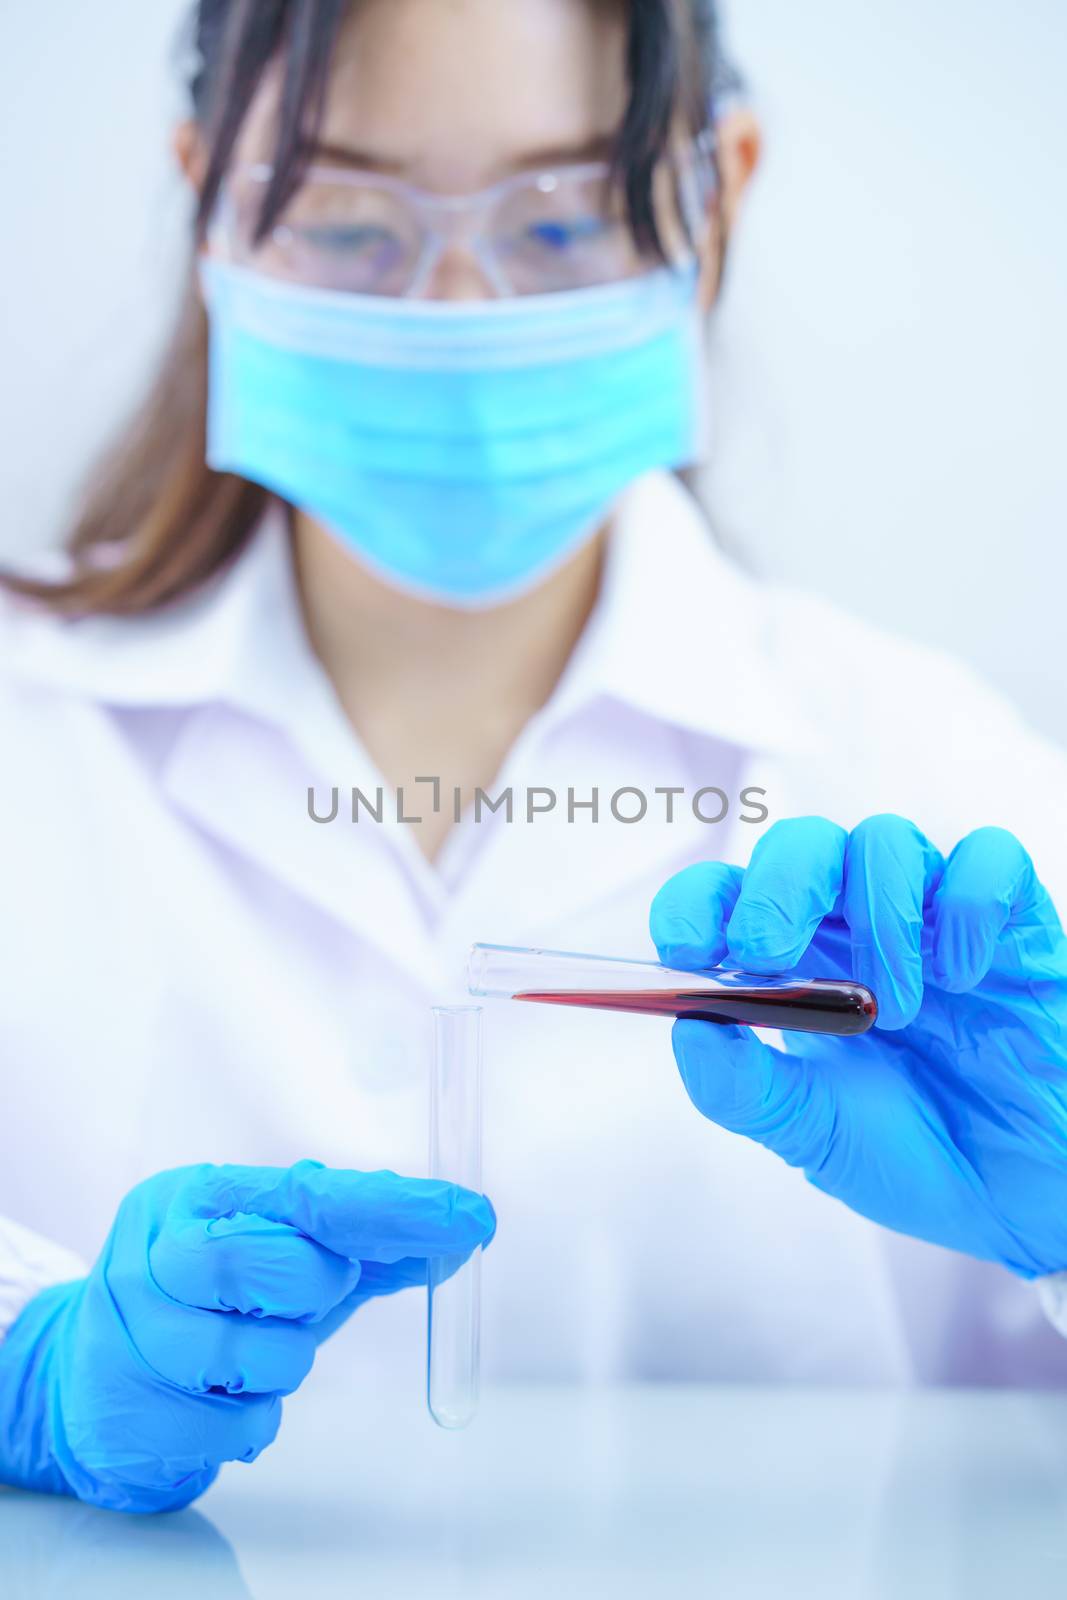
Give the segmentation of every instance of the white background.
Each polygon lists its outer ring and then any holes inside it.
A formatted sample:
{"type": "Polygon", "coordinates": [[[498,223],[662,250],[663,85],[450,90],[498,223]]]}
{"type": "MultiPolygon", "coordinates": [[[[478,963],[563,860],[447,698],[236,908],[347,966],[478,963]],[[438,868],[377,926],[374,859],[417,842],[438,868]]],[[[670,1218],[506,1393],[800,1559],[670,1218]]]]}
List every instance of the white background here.
{"type": "MultiPolygon", "coordinates": [[[[707,492],[723,537],[761,571],[804,583],[899,631],[952,647],[1012,694],[1037,724],[1067,739],[1062,617],[1067,586],[1067,457],[1064,423],[1067,117],[1061,80],[1067,51],[1067,6],[1056,0],[853,0],[729,0],[730,36],[767,129],[767,160],[737,241],[719,329],[715,392],[721,432],[707,492]]],[[[0,411],[4,557],[60,537],[91,454],[128,410],[165,329],[183,256],[187,204],[168,160],[168,129],[181,104],[177,42],[184,0],[55,0],[47,6],[0,0],[0,147],[6,155],[0,230],[0,411]]]]}

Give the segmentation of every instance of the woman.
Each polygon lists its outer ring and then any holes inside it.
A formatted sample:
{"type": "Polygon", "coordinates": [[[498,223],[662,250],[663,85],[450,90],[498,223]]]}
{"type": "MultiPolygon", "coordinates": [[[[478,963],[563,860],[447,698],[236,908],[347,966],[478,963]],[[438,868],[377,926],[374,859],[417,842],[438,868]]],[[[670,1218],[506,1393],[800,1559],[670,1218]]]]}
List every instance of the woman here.
{"type": "MultiPolygon", "coordinates": [[[[729,108],[710,1],[437,0],[200,0],[193,118],[177,135],[179,159],[199,194],[197,276],[160,384],[87,505],[60,578],[8,581],[3,735],[25,780],[5,786],[4,1045],[16,1111],[5,1123],[0,1477],[131,1511],[187,1504],[228,1460],[255,1457],[322,1342],[363,1301],[424,1280],[426,1256],[475,1249],[495,1228],[484,1198],[417,1178],[423,1159],[425,1003],[460,980],[472,938],[640,955],[647,915],[665,961],[862,977],[879,996],[879,1025],[862,1040],[793,1038],[785,1054],[745,1030],[680,1022],[673,1043],[694,1111],[664,1068],[668,1039],[657,1021],[513,1006],[493,1018],[486,1177],[504,1224],[489,1261],[487,1351],[499,1374],[1059,1382],[1067,1353],[1055,1330],[1067,1260],[1067,955],[1042,879],[1067,888],[1055,807],[1067,766],[959,668],[801,596],[753,584],[719,554],[677,475],[700,455],[703,325],[760,140],[750,114],[729,108]]],[[[398,1295],[346,1329],[362,1372],[417,1359],[419,1297],[398,1295]]]]}

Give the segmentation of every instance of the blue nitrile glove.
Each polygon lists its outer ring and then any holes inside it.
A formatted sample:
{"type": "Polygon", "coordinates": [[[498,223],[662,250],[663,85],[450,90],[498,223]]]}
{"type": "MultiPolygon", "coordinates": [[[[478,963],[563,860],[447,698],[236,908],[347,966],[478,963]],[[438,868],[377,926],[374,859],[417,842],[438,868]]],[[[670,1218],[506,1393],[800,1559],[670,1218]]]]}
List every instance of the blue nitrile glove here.
{"type": "Polygon", "coordinates": [[[467,1254],[493,1236],[495,1217],[486,1198],[441,1181],[332,1169],[306,1160],[289,1169],[202,1165],[164,1172],[140,1184],[124,1200],[97,1263],[86,1279],[42,1292],[27,1306],[0,1344],[0,1481],[61,1494],[117,1510],[152,1512],[184,1507],[207,1488],[225,1460],[251,1461],[275,1438],[281,1419],[281,1397],[295,1390],[311,1369],[317,1346],[367,1299],[426,1281],[427,1257],[467,1254]]]}
{"type": "Polygon", "coordinates": [[[651,931],[663,963],[691,970],[719,966],[820,977],[852,977],[870,986],[880,1003],[876,1027],[860,1038],[784,1034],[785,1051],[770,1048],[747,1029],[684,1019],[674,1025],[674,1050],[687,1090],[700,1111],[726,1128],[759,1141],[805,1173],[815,1185],[884,1226],[1006,1266],[1026,1279],[1067,1269],[1067,942],[1052,904],[1020,842],[1000,828],[982,828],[966,836],[945,860],[913,824],[895,815],[869,817],[850,833],[818,817],[779,822],[757,842],[748,870],[712,863],[685,868],[661,889],[652,906],[651,931]]]}

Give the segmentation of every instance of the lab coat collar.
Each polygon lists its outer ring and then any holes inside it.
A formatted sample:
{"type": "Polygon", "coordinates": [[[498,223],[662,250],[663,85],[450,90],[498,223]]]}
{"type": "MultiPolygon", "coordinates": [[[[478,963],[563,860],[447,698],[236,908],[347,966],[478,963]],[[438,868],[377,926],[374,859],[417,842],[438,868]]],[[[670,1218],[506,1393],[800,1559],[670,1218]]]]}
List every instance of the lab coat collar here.
{"type": "MultiPolygon", "coordinates": [[[[158,781],[173,804],[222,843],[385,951],[397,965],[441,983],[447,952],[490,927],[486,875],[499,887],[521,860],[528,869],[534,844],[506,827],[458,892],[448,895],[405,828],[316,827],[306,816],[306,785],[358,784],[369,794],[383,781],[344,714],[304,629],[284,512],[275,507],[237,560],[199,595],[149,618],[92,618],[66,623],[16,613],[11,656],[15,672],[121,712],[166,707],[186,710],[164,755],[158,781]],[[404,862],[410,892],[403,891],[382,845],[404,862]]],[[[695,731],[753,754],[772,754],[797,738],[801,720],[771,662],[761,656],[760,593],[715,548],[698,509],[677,481],[658,473],[632,486],[620,507],[600,597],[588,627],[553,696],[524,731],[510,759],[517,772],[542,765],[537,751],[555,729],[613,703],[669,727],[695,731]]],[[[618,854],[584,849],[577,829],[536,840],[554,913],[584,905],[619,883],[618,854]],[[566,873],[559,873],[562,848],[569,850],[566,873]]],[[[646,829],[627,841],[625,871],[637,873],[679,853],[685,843],[681,829],[646,829]]],[[[526,920],[540,916],[538,897],[527,894],[526,920]]]]}
{"type": "MultiPolygon", "coordinates": [[[[825,748],[821,732],[797,697],[767,638],[768,590],[744,573],[717,547],[701,511],[685,487],[672,475],[655,471],[633,483],[618,505],[600,596],[585,633],[540,721],[555,723],[604,696],[652,718],[753,751],[780,752],[825,748]]],[[[237,560],[197,596],[141,619],[94,617],[42,627],[20,618],[13,630],[11,667],[21,675],[115,706],[190,706],[219,702],[284,728],[306,747],[317,733],[307,725],[309,704],[323,711],[323,738],[335,738],[341,717],[330,685],[307,640],[296,590],[285,513],[275,505],[237,560]]]]}
{"type": "Polygon", "coordinates": [[[19,676],[105,704],[123,707],[188,707],[217,702],[275,715],[274,687],[305,679],[314,661],[304,633],[293,574],[284,512],[277,505],[271,508],[243,551],[212,581],[189,598],[146,615],[129,618],[94,616],[40,625],[31,608],[19,609],[12,620],[10,666],[19,676]]]}
{"type": "Polygon", "coordinates": [[[716,543],[701,508],[678,478],[658,471],[635,481],[618,506],[598,605],[554,700],[557,715],[601,693],[657,720],[754,752],[782,753],[825,748],[825,738],[793,690],[788,673],[775,659],[768,629],[769,590],[732,562],[716,543]]]}

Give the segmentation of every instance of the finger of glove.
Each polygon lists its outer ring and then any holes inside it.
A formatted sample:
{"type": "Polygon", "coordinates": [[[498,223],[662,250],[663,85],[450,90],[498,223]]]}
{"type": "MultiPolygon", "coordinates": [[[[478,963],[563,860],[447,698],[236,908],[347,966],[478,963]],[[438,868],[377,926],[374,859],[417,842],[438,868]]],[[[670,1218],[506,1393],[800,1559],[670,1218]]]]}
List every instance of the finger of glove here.
{"type": "Polygon", "coordinates": [[[243,1212],[288,1224],[335,1253],[351,1260],[393,1262],[408,1256],[466,1254],[493,1236],[496,1216],[486,1196],[440,1180],[405,1177],[387,1170],[368,1172],[329,1168],[315,1161],[303,1161],[288,1169],[225,1166],[203,1170],[186,1202],[191,1214],[210,1217],[243,1212]]]}
{"type": "Polygon", "coordinates": [[[842,889],[847,839],[846,830],[818,816],[783,820],[766,832],[755,846],[726,932],[730,956],[742,967],[755,972],[785,971],[797,967],[821,923],[834,909],[842,889]]]}
{"type": "Polygon", "coordinates": [[[212,1461],[254,1461],[277,1437],[283,1415],[282,1396],[286,1391],[279,1390],[271,1393],[211,1394],[198,1402],[203,1414],[203,1436],[205,1452],[212,1461]]]}
{"type": "Polygon", "coordinates": [[[1014,835],[1000,828],[986,826],[967,835],[950,854],[934,898],[931,967],[933,981],[941,988],[957,994],[973,989],[987,975],[993,963],[1001,937],[1017,911],[1029,910],[1040,890],[1030,857],[1014,835]]]}
{"type": "MultiPolygon", "coordinates": [[[[366,1263],[358,1285],[342,1304],[329,1313],[316,1330],[321,1341],[329,1337],[361,1306],[369,1300],[398,1293],[406,1289],[427,1286],[428,1262],[426,1258],[407,1258],[392,1264],[366,1263]]],[[[462,1264],[459,1258],[447,1258],[458,1265],[462,1264]]]]}
{"type": "Polygon", "coordinates": [[[843,910],[850,931],[854,977],[874,991],[878,1004],[877,1027],[886,1030],[899,1029],[913,1022],[919,1011],[923,996],[922,941],[925,898],[942,865],[939,853],[912,822],[896,815],[879,815],[866,819],[850,834],[846,856],[843,910]]]}
{"type": "MultiPolygon", "coordinates": [[[[168,1296],[149,1278],[132,1294],[129,1285],[119,1283],[115,1301],[120,1306],[130,1336],[144,1361],[164,1380],[193,1395],[218,1390],[232,1395],[291,1393],[303,1382],[311,1369],[318,1341],[311,1326],[279,1319],[245,1317],[237,1313],[215,1312],[179,1304],[168,1296]]],[[[108,1268],[109,1288],[115,1275],[114,1268],[108,1268]]]]}
{"type": "Polygon", "coordinates": [[[682,970],[700,970],[717,965],[727,953],[726,928],[740,889],[743,875],[741,868],[717,862],[702,862],[690,866],[677,873],[662,886],[654,898],[650,912],[650,933],[662,964],[682,970]]]}
{"type": "Polygon", "coordinates": [[[163,1405],[147,1371],[141,1368],[140,1379],[123,1392],[111,1391],[112,1404],[105,1414],[74,1407],[65,1418],[67,1444],[87,1482],[79,1487],[79,1496],[118,1509],[162,1509],[183,1504],[181,1489],[188,1482],[208,1478],[226,1461],[251,1462],[275,1440],[281,1422],[282,1400],[276,1395],[190,1395],[169,1388],[163,1405]],[[158,1503],[143,1500],[141,1494],[158,1494],[158,1503]],[[85,1493],[91,1484],[97,1492],[85,1493]]]}
{"type": "Polygon", "coordinates": [[[826,1158],[836,1125],[831,1078],[812,1063],[786,1055],[759,1041],[750,1030],[682,1019],[674,1024],[672,1038],[675,1056],[685,1087],[698,1111],[724,1128],[759,1142],[795,1167],[819,1167],[826,1158]]]}
{"type": "Polygon", "coordinates": [[[175,1444],[182,1442],[190,1453],[199,1454],[208,1465],[231,1461],[252,1462],[277,1438],[283,1414],[281,1393],[257,1394],[212,1393],[179,1397],[171,1423],[175,1444]]]}
{"type": "Polygon", "coordinates": [[[469,1256],[452,1255],[438,1258],[408,1258],[392,1264],[366,1263],[358,1285],[342,1305],[325,1320],[320,1329],[333,1330],[355,1308],[371,1299],[395,1294],[409,1288],[427,1286],[429,1262],[433,1261],[435,1285],[446,1281],[465,1264],[469,1256]]]}
{"type": "Polygon", "coordinates": [[[150,1267],[157,1284],[175,1301],[209,1310],[238,1312],[254,1318],[275,1317],[316,1324],[357,1286],[361,1266],[306,1237],[291,1225],[240,1212],[221,1218],[190,1217],[171,1207],[166,1223],[150,1246],[150,1267]]]}

